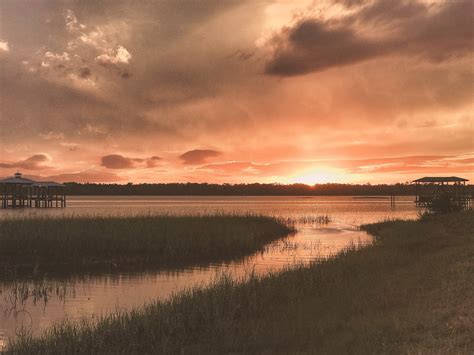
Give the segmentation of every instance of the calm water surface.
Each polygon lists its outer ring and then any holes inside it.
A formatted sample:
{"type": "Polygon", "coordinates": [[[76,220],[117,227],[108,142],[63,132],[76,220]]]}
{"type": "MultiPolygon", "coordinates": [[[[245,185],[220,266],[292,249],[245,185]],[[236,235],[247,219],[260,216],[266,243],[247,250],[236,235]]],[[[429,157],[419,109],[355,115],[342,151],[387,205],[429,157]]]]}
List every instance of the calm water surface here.
{"type": "Polygon", "coordinates": [[[253,271],[261,275],[300,264],[306,264],[314,260],[333,255],[351,244],[366,244],[371,242],[372,238],[357,228],[362,224],[397,218],[408,219],[416,218],[418,211],[413,204],[413,197],[399,197],[395,208],[391,207],[389,198],[319,197],[121,197],[84,196],[69,198],[67,209],[0,211],[0,218],[25,216],[29,214],[57,216],[63,214],[76,214],[129,215],[146,213],[187,214],[202,214],[219,212],[243,214],[254,213],[298,219],[311,216],[328,215],[332,221],[327,224],[317,224],[297,223],[298,232],[269,245],[265,251],[231,263],[217,263],[204,267],[173,271],[133,274],[120,274],[93,276],[63,280],[47,279],[40,281],[0,282],[0,349],[7,339],[26,333],[38,334],[49,326],[67,319],[71,320],[94,319],[117,310],[127,310],[157,299],[164,299],[185,288],[196,286],[204,286],[224,272],[241,278],[253,271]]]}

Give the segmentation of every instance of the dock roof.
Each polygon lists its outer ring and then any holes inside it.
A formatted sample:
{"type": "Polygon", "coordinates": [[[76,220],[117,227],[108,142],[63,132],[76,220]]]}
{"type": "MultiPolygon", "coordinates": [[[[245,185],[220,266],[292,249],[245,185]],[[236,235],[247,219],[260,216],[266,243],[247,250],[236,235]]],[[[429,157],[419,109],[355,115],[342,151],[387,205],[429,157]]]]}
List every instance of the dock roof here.
{"type": "Polygon", "coordinates": [[[20,177],[14,176],[16,177],[5,178],[7,179],[0,180],[0,184],[18,184],[31,185],[35,183],[35,181],[26,178],[20,177]]]}
{"type": "Polygon", "coordinates": [[[29,185],[41,187],[56,187],[65,186],[65,185],[58,183],[50,181],[36,181],[26,178],[24,178],[20,172],[18,172],[12,177],[11,177],[0,180],[0,185],[5,184],[14,184],[29,185]]]}
{"type": "Polygon", "coordinates": [[[468,181],[470,180],[454,176],[450,176],[452,177],[425,177],[412,181],[415,182],[431,183],[440,182],[463,182],[468,181]]]}

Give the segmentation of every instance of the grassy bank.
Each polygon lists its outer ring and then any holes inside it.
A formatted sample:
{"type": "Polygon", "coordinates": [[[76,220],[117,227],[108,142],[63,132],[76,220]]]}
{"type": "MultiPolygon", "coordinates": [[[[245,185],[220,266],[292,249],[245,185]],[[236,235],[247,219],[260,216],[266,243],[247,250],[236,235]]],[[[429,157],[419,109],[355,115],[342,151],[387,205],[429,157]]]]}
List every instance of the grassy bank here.
{"type": "Polygon", "coordinates": [[[67,271],[82,270],[127,269],[144,266],[163,267],[182,267],[229,260],[245,256],[261,249],[264,245],[293,231],[292,227],[283,221],[269,217],[249,215],[245,216],[224,215],[208,216],[150,216],[128,217],[103,217],[97,216],[87,217],[31,218],[0,220],[0,277],[15,274],[27,274],[61,270],[67,271]]]}
{"type": "Polygon", "coordinates": [[[282,353],[308,352],[313,353],[470,353],[474,350],[474,238],[474,214],[470,212],[443,216],[429,221],[395,221],[365,226],[364,229],[377,236],[377,241],[373,246],[357,250],[349,250],[338,257],[307,268],[302,268],[263,278],[253,277],[246,283],[239,283],[225,277],[206,290],[195,289],[178,295],[167,302],[154,304],[136,311],[107,317],[96,325],[63,325],[52,329],[39,339],[23,338],[12,345],[11,351],[17,353],[282,353]]]}

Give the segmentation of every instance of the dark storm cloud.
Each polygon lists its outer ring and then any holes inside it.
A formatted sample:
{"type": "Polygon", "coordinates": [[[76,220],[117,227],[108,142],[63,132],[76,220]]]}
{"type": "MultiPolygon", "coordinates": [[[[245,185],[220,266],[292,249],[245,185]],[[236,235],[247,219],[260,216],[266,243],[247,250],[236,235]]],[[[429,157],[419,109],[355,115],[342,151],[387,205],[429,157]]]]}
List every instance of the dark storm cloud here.
{"type": "Polygon", "coordinates": [[[111,155],[103,156],[101,159],[101,165],[110,169],[124,169],[131,168],[135,165],[133,159],[127,158],[121,155],[119,155],[113,154],[115,155],[111,155]]]}
{"type": "MultiPolygon", "coordinates": [[[[30,136],[49,130],[62,131],[66,137],[84,136],[94,132],[96,137],[119,135],[126,131],[129,135],[144,133],[171,136],[178,136],[193,124],[192,119],[174,119],[175,113],[169,111],[188,103],[216,96],[239,74],[230,68],[225,55],[231,48],[221,48],[219,44],[226,44],[219,32],[196,33],[223,14],[246,4],[241,1],[218,1],[211,0],[192,3],[185,1],[140,2],[120,1],[17,2],[13,1],[0,2],[1,21],[0,40],[8,41],[10,49],[4,56],[0,73],[0,87],[8,87],[9,91],[1,89],[2,109],[1,136],[15,127],[15,133],[6,139],[30,136]],[[14,20],[19,18],[31,19],[27,21],[14,20]]],[[[238,32],[233,38],[240,38],[238,32]]]]}
{"type": "Polygon", "coordinates": [[[189,165],[203,164],[204,163],[210,158],[219,156],[221,153],[217,151],[213,150],[202,150],[196,149],[198,150],[192,150],[185,153],[180,156],[180,158],[183,162],[184,164],[189,165]]]}
{"type": "Polygon", "coordinates": [[[422,4],[416,1],[390,1],[378,0],[369,5],[363,6],[355,14],[338,20],[326,21],[310,18],[303,19],[292,27],[285,29],[273,39],[272,43],[276,48],[271,59],[266,64],[264,73],[280,76],[289,76],[324,70],[329,68],[352,64],[386,55],[423,56],[433,61],[441,61],[458,56],[467,56],[472,52],[474,33],[472,22],[473,1],[457,1],[443,2],[434,8],[422,4]],[[364,30],[372,36],[364,34],[364,30]]]}
{"type": "Polygon", "coordinates": [[[277,50],[275,56],[271,61],[267,63],[265,70],[267,74],[286,76],[296,75],[325,69],[334,66],[339,66],[353,63],[376,56],[388,50],[373,41],[361,38],[352,30],[348,28],[332,28],[315,20],[304,20],[289,31],[284,43],[280,44],[281,48],[277,50]]]}
{"type": "Polygon", "coordinates": [[[37,154],[22,160],[11,162],[6,162],[0,163],[0,168],[14,168],[32,170],[37,170],[44,169],[49,167],[44,164],[50,160],[47,155],[43,154],[37,154]]]}
{"type": "Polygon", "coordinates": [[[151,168],[156,167],[161,159],[160,157],[154,156],[147,158],[132,158],[121,155],[115,154],[104,156],[101,159],[101,165],[107,168],[112,169],[127,169],[141,167],[143,166],[147,168],[151,168]]]}

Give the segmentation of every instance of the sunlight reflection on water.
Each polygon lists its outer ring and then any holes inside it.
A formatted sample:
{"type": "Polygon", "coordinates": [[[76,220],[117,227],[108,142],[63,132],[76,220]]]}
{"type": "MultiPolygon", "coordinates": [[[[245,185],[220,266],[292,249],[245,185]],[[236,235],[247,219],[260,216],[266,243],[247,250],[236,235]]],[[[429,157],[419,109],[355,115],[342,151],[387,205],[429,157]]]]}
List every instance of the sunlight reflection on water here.
{"type": "Polygon", "coordinates": [[[263,251],[243,259],[228,263],[215,263],[205,267],[196,267],[183,270],[139,273],[135,274],[110,274],[97,276],[73,277],[66,280],[45,279],[40,281],[0,282],[0,348],[4,339],[30,332],[36,334],[52,324],[67,319],[75,320],[86,319],[91,320],[117,310],[128,310],[156,299],[165,299],[175,292],[193,286],[205,286],[219,274],[224,272],[237,277],[243,277],[253,271],[261,275],[333,255],[352,244],[363,245],[371,242],[372,238],[358,229],[361,224],[396,218],[410,219],[416,217],[418,212],[413,203],[413,197],[402,197],[398,199],[396,208],[392,208],[386,199],[356,199],[350,197],[137,197],[70,197],[66,209],[0,211],[0,218],[38,215],[59,216],[65,214],[110,214],[129,215],[146,213],[185,214],[234,213],[240,214],[255,213],[295,219],[326,215],[332,219],[329,224],[309,223],[297,223],[298,232],[269,245],[263,251]]]}

